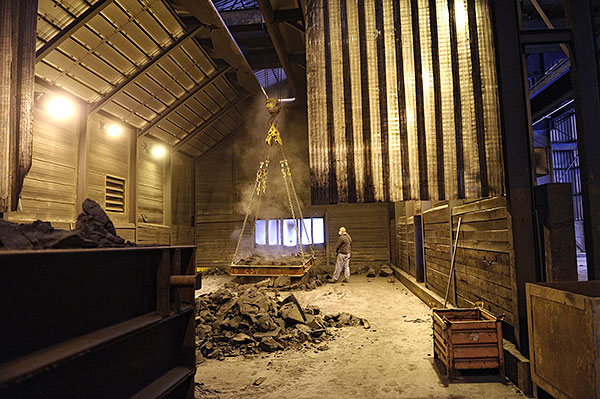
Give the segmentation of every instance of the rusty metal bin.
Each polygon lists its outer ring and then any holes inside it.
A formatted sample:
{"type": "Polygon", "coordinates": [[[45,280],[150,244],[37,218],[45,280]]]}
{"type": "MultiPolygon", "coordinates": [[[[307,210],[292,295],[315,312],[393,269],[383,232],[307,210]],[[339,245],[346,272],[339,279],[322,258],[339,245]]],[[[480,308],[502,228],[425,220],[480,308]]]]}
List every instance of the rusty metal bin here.
{"type": "Polygon", "coordinates": [[[535,397],[541,395],[540,388],[558,399],[589,399],[600,398],[600,281],[572,282],[563,282],[526,284],[531,373],[535,397]]]}
{"type": "Polygon", "coordinates": [[[449,381],[453,380],[456,370],[475,369],[498,369],[502,380],[504,380],[504,361],[502,341],[501,317],[497,317],[484,309],[478,308],[468,308],[464,309],[433,309],[433,334],[434,356],[444,364],[449,381]]]}

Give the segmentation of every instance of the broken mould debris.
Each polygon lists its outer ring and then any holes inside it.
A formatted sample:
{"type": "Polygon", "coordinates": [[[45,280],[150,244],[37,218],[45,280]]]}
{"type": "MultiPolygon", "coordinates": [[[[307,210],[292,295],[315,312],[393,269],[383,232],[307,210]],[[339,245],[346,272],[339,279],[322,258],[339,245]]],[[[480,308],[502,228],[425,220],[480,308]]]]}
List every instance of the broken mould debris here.
{"type": "Polygon", "coordinates": [[[0,220],[0,250],[49,249],[82,248],[115,247],[135,246],[136,245],[119,237],[113,224],[107,215],[97,203],[90,199],[86,199],[82,205],[82,213],[78,216],[75,229],[69,231],[56,229],[48,222],[38,220],[30,224],[21,224],[0,220]]]}
{"type": "Polygon", "coordinates": [[[318,307],[314,306],[301,307],[295,296],[291,294],[282,300],[268,290],[268,286],[257,284],[243,284],[228,283],[222,289],[210,294],[205,294],[197,298],[196,335],[196,342],[199,353],[204,358],[222,358],[228,356],[248,355],[287,349],[300,349],[310,345],[323,351],[327,347],[324,343],[333,337],[330,327],[359,326],[370,328],[368,321],[346,313],[323,315],[318,307]]]}

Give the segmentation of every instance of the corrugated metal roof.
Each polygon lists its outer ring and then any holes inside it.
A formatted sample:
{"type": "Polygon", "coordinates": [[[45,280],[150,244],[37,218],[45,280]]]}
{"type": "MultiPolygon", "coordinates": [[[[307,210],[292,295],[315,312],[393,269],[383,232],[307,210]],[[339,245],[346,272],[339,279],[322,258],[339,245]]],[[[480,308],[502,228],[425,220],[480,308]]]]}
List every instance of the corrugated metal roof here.
{"type": "MultiPolygon", "coordinates": [[[[239,97],[248,93],[236,84],[235,79],[240,67],[233,68],[214,56],[214,42],[210,40],[211,27],[204,26],[186,27],[165,0],[40,0],[38,11],[38,54],[42,53],[36,66],[36,75],[43,80],[61,87],[89,103],[91,112],[104,111],[139,129],[142,135],[148,134],[174,146],[191,134],[198,134],[198,140],[191,140],[181,149],[198,156],[221,138],[237,128],[245,117],[241,112],[243,104],[231,106],[239,97]],[[220,112],[218,120],[213,118],[220,112]],[[210,126],[205,123],[212,119],[210,126]]],[[[235,51],[235,48],[224,48],[220,52],[235,51]]]]}

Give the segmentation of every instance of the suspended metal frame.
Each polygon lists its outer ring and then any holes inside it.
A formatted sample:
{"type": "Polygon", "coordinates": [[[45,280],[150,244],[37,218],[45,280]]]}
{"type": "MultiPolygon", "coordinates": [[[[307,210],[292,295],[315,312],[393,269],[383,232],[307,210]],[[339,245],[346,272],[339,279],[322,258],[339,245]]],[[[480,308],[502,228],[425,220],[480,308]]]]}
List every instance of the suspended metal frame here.
{"type": "Polygon", "coordinates": [[[280,133],[276,126],[275,120],[276,110],[274,115],[269,121],[269,129],[265,141],[266,147],[260,160],[250,200],[247,206],[245,216],[230,267],[230,275],[275,276],[285,274],[292,276],[303,276],[313,264],[315,256],[312,236],[309,236],[305,223],[301,205],[293,183],[291,169],[284,151],[280,133]],[[286,188],[287,204],[294,223],[296,238],[296,246],[301,258],[301,264],[293,265],[252,265],[238,264],[238,256],[246,228],[250,225],[251,248],[254,248],[255,240],[256,225],[261,207],[262,200],[267,190],[267,184],[270,162],[271,150],[274,145],[279,149],[280,159],[279,164],[282,177],[286,188]],[[302,242],[302,229],[309,240],[309,254],[305,253],[302,242]]]}

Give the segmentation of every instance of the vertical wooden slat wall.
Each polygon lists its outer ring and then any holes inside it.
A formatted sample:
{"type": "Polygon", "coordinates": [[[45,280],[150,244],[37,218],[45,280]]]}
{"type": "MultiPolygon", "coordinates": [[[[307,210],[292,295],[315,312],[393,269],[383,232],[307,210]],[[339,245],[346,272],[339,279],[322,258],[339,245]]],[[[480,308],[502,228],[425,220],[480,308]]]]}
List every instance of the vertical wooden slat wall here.
{"type": "Polygon", "coordinates": [[[309,139],[312,203],[331,204],[341,202],[375,202],[409,200],[477,198],[505,195],[494,52],[488,0],[378,0],[374,1],[310,0],[308,6],[307,49],[307,72],[309,139]]]}

